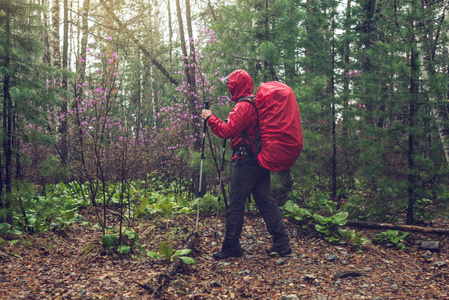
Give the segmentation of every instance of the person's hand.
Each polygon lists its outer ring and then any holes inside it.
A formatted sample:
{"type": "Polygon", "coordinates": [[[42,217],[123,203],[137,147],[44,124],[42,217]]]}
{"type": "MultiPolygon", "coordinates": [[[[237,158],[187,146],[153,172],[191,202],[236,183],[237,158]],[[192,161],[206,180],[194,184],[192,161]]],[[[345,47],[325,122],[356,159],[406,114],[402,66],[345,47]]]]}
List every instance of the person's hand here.
{"type": "Polygon", "coordinates": [[[212,114],[211,110],[205,109],[203,109],[202,112],[202,119],[205,120],[210,116],[212,115],[212,114]]]}

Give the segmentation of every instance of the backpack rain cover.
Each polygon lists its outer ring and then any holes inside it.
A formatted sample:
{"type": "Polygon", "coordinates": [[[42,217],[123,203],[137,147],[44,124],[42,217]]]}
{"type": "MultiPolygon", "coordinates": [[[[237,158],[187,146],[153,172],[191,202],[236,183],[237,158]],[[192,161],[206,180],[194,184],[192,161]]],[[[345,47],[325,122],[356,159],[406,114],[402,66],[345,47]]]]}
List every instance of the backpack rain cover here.
{"type": "Polygon", "coordinates": [[[303,138],[301,120],[299,109],[296,99],[292,90],[289,86],[279,82],[268,82],[261,85],[258,89],[256,95],[255,104],[258,110],[262,146],[257,158],[259,165],[267,169],[275,172],[288,170],[294,163],[299,156],[303,148],[303,138]]]}

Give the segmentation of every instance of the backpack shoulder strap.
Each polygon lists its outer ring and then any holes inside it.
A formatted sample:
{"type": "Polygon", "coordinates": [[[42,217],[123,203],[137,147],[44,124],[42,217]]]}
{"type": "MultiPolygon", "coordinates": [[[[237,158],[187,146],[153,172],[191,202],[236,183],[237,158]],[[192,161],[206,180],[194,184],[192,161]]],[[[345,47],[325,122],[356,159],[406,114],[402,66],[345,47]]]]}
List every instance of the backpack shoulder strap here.
{"type": "MultiPolygon", "coordinates": [[[[249,97],[244,97],[240,99],[239,98],[239,102],[247,102],[252,104],[256,110],[257,120],[259,123],[259,118],[257,106],[255,104],[255,96],[247,96],[249,97]]],[[[243,139],[243,143],[246,148],[249,149],[249,147],[252,143],[251,140],[245,131],[244,129],[242,132],[243,139]]],[[[256,157],[259,152],[260,152],[261,144],[260,131],[259,129],[256,139],[253,143],[255,142],[256,146],[256,157]]]]}
{"type": "Polygon", "coordinates": [[[248,96],[246,97],[240,98],[238,102],[247,102],[253,104],[257,111],[257,108],[255,104],[255,96],[248,96]]]}

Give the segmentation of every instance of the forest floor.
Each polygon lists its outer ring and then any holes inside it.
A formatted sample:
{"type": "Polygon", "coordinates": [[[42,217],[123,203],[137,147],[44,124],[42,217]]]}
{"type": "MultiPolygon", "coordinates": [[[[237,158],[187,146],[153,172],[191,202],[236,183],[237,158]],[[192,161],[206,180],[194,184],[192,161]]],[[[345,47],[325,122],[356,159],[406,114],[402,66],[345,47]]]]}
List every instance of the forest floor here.
{"type": "MultiPolygon", "coordinates": [[[[269,256],[265,252],[271,241],[261,217],[257,212],[246,212],[241,242],[245,252],[242,257],[216,261],[212,257],[213,252],[220,249],[220,239],[215,236],[215,215],[200,217],[199,238],[193,255],[197,263],[186,267],[183,272],[178,273],[159,294],[155,295],[141,287],[136,282],[144,283],[154,287],[158,286],[157,278],[173,266],[169,261],[150,259],[144,254],[132,258],[108,254],[99,246],[93,249],[86,255],[80,255],[87,244],[100,241],[102,232],[77,222],[64,230],[46,232],[42,234],[22,235],[20,241],[12,246],[3,245],[0,249],[0,299],[246,299],[449,299],[449,255],[448,250],[449,236],[411,233],[406,242],[407,250],[399,250],[381,245],[371,244],[362,247],[361,251],[350,245],[333,245],[311,232],[307,232],[285,218],[291,240],[293,254],[286,257],[269,256]],[[418,240],[436,240],[440,242],[440,252],[427,252],[419,246],[418,240]]],[[[162,218],[137,222],[133,228],[139,235],[139,241],[145,250],[157,251],[160,240],[175,249],[182,248],[188,236],[195,229],[195,217],[180,216],[166,219],[162,218]]],[[[92,210],[86,209],[81,212],[85,220],[96,223],[92,210]]],[[[448,221],[441,219],[433,227],[449,228],[448,221]]],[[[219,232],[224,230],[224,216],[220,215],[218,226],[219,232]]],[[[363,230],[365,236],[369,237],[381,230],[363,230]]]]}

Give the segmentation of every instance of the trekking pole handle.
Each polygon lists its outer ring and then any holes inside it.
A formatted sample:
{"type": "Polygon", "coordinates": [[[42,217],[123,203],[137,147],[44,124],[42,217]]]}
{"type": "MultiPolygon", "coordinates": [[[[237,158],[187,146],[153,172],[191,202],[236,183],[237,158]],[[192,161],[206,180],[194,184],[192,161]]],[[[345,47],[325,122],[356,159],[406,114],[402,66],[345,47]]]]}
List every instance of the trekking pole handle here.
{"type": "MultiPolygon", "coordinates": [[[[205,158],[204,153],[205,143],[205,139],[207,128],[207,122],[208,121],[204,120],[203,125],[202,146],[201,160],[205,158]]],[[[204,101],[205,109],[209,109],[209,101],[204,101]]]]}

